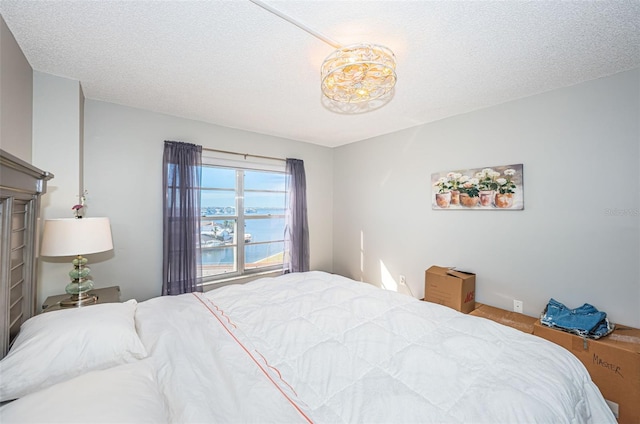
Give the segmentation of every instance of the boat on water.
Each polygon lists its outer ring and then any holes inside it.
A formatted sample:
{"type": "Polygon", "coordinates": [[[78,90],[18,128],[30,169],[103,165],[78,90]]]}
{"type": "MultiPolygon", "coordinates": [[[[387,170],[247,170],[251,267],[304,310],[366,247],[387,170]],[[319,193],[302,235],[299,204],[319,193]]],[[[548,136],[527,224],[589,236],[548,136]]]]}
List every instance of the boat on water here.
{"type": "Polygon", "coordinates": [[[211,240],[201,241],[201,249],[210,249],[221,246],[225,246],[223,245],[227,244],[223,241],[213,239],[211,240]]]}
{"type": "MultiPolygon", "coordinates": [[[[201,249],[206,250],[234,244],[234,238],[230,235],[227,237],[222,236],[222,237],[211,236],[210,234],[201,233],[201,249]]],[[[252,235],[249,233],[244,233],[244,239],[245,243],[250,243],[252,240],[252,235]]]]}

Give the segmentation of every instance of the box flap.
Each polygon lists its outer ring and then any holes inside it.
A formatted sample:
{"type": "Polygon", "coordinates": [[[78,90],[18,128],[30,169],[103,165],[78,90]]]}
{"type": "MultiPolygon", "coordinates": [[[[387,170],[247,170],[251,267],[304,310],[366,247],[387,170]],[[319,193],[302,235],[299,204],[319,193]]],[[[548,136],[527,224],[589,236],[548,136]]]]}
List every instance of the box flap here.
{"type": "Polygon", "coordinates": [[[640,354],[640,329],[638,329],[617,324],[612,333],[599,339],[592,339],[588,338],[584,340],[577,335],[554,328],[543,325],[538,319],[534,325],[534,334],[539,335],[545,338],[552,338],[554,342],[567,346],[572,345],[574,340],[578,340],[576,346],[592,343],[596,343],[613,347],[634,353],[640,354]],[[564,343],[559,342],[560,338],[564,340],[564,343]]]}
{"type": "Polygon", "coordinates": [[[446,276],[450,268],[437,266],[434,265],[427,269],[426,272],[432,274],[443,276],[446,276]]]}
{"type": "Polygon", "coordinates": [[[465,279],[475,276],[475,274],[468,272],[451,269],[447,269],[446,272],[447,275],[453,276],[464,280],[465,279]]]}
{"type": "Polygon", "coordinates": [[[536,318],[521,314],[486,305],[477,306],[481,304],[476,303],[476,309],[470,313],[472,315],[492,320],[501,324],[512,327],[527,333],[532,334],[534,330],[534,323],[538,320],[536,318]]]}
{"type": "Polygon", "coordinates": [[[607,342],[619,348],[640,354],[640,329],[633,328],[618,324],[616,324],[615,329],[611,334],[600,339],[600,341],[607,342]]]}

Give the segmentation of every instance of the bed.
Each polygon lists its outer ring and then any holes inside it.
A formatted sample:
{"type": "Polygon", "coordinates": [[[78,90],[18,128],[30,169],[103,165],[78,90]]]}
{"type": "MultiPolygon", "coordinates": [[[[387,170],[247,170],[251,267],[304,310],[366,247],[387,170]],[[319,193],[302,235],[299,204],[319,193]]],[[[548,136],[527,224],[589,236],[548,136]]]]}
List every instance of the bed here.
{"type": "Polygon", "coordinates": [[[336,275],[320,272],[308,272],[261,279],[250,283],[223,287],[209,292],[101,305],[41,314],[26,322],[9,354],[0,363],[0,401],[18,398],[0,408],[0,422],[147,422],[212,423],[216,422],[337,423],[377,422],[384,423],[615,423],[614,417],[582,364],[564,349],[545,340],[496,323],[336,275]]]}

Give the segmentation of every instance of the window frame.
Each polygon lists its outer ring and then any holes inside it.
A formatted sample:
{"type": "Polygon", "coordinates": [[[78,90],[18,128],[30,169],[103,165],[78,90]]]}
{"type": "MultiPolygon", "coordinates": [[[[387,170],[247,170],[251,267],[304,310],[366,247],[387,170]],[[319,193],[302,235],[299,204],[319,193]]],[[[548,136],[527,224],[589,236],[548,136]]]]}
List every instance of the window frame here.
{"type": "Polygon", "coordinates": [[[227,248],[231,247],[235,249],[233,269],[229,271],[210,275],[204,275],[204,266],[202,262],[202,251],[199,263],[202,284],[206,285],[244,277],[249,277],[256,274],[276,271],[282,269],[284,260],[284,225],[283,225],[281,238],[272,240],[256,242],[245,242],[245,225],[247,221],[261,219],[286,219],[286,199],[287,194],[286,187],[280,190],[245,189],[245,172],[250,171],[271,173],[286,176],[285,166],[275,166],[271,164],[249,163],[238,163],[238,161],[231,161],[218,158],[203,158],[202,167],[211,167],[231,170],[235,172],[235,188],[207,187],[201,184],[201,194],[206,191],[223,191],[235,193],[235,214],[216,215],[206,216],[201,215],[200,220],[201,224],[207,222],[218,222],[228,220],[235,221],[234,240],[231,244],[219,248],[227,248]],[[247,217],[245,202],[245,194],[250,192],[271,193],[280,193],[284,195],[285,200],[282,205],[282,214],[252,214],[247,217]],[[260,267],[247,268],[246,257],[246,247],[252,245],[268,244],[271,243],[283,243],[283,261],[277,264],[260,267]]]}

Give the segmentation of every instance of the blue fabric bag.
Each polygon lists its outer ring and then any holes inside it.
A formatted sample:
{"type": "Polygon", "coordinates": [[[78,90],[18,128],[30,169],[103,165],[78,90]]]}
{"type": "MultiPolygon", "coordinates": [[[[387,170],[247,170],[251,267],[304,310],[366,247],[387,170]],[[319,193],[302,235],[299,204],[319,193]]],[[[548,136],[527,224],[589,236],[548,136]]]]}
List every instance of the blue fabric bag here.
{"type": "Polygon", "coordinates": [[[614,327],[608,320],[605,312],[598,311],[594,306],[585,303],[582,307],[570,309],[563,304],[551,298],[541,318],[541,323],[547,326],[556,328],[576,334],[582,337],[597,339],[608,334],[613,331],[614,327]]]}

